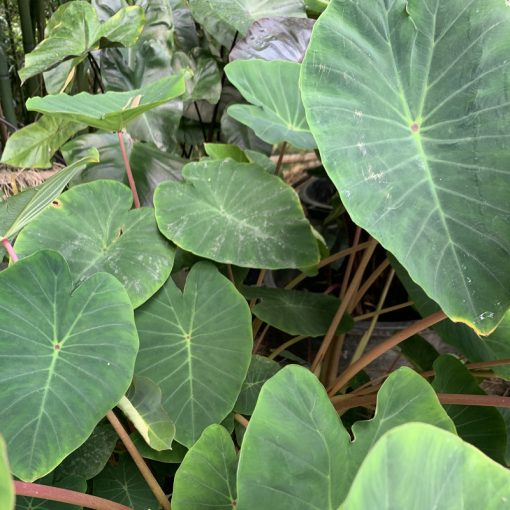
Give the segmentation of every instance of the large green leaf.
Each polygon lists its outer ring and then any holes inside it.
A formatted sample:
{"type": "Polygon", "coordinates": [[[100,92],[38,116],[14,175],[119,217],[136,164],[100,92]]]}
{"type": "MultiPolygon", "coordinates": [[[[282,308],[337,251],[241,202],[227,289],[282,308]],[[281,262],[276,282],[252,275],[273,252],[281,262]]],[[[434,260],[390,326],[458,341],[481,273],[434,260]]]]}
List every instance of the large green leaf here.
{"type": "Polygon", "coordinates": [[[172,279],[150,300],[136,312],[136,321],[141,341],[141,348],[137,359],[136,372],[151,379],[160,386],[163,394],[163,405],[176,426],[176,441],[190,447],[208,425],[221,422],[233,408],[246,375],[251,357],[252,339],[250,314],[248,305],[229,280],[220,274],[216,267],[202,261],[191,268],[183,293],[178,289],[172,279]]]}
{"type": "Polygon", "coordinates": [[[301,149],[312,149],[316,147],[316,143],[307,123],[299,86],[300,64],[286,61],[269,61],[255,59],[251,60],[237,60],[225,66],[225,72],[230,81],[238,88],[250,105],[233,105],[228,108],[228,115],[253,129],[260,138],[269,143],[274,144],[286,141],[301,149]]]}
{"type": "Polygon", "coordinates": [[[119,401],[118,406],[121,409],[151,448],[158,451],[167,450],[172,448],[172,444],[175,434],[175,426],[162,406],[162,394],[160,388],[149,379],[142,377],[136,377],[133,381],[132,385],[126,396],[119,401]]]}
{"type": "Polygon", "coordinates": [[[115,181],[96,181],[77,186],[62,194],[58,202],[47,208],[18,236],[15,246],[19,256],[22,257],[44,248],[57,250],[66,258],[75,282],[81,282],[92,274],[102,271],[112,274],[123,283],[135,308],[143,303],[161,287],[170,274],[174,256],[174,250],[159,233],[154,220],[154,213],[152,209],[146,208],[131,210],[132,196],[129,188],[115,181]]]}
{"type": "Polygon", "coordinates": [[[482,2],[459,0],[375,0],[368,2],[333,0],[316,24],[303,66],[302,90],[308,121],[318,144],[324,164],[353,220],[381,242],[406,268],[412,277],[441,307],[452,320],[465,323],[485,335],[494,330],[510,305],[510,273],[507,266],[510,249],[510,215],[507,192],[510,182],[507,114],[510,108],[507,95],[510,40],[507,36],[510,23],[510,10],[504,1],[492,0],[482,2]]]}
{"type": "Polygon", "coordinates": [[[8,461],[5,442],[0,435],[0,507],[6,510],[14,510],[15,502],[15,494],[8,461]]]}
{"type": "Polygon", "coordinates": [[[229,55],[229,60],[261,59],[270,61],[275,60],[286,60],[294,62],[302,62],[308,45],[315,20],[306,18],[278,17],[265,18],[257,21],[250,27],[246,36],[237,42],[229,55]]]}
{"type": "Polygon", "coordinates": [[[215,14],[243,35],[247,33],[252,23],[262,18],[278,16],[299,17],[306,17],[306,14],[303,0],[280,0],[276,2],[273,0],[258,0],[256,3],[251,0],[208,0],[215,14]]]}
{"type": "MultiPolygon", "coordinates": [[[[496,408],[488,407],[449,405],[443,405],[446,411],[454,422],[459,436],[466,441],[469,442],[489,456],[504,465],[507,441],[507,435],[505,422],[501,414],[496,408]]],[[[435,377],[433,383],[434,389],[439,393],[482,395],[486,394],[480,387],[477,381],[459,360],[450,355],[442,355],[434,363],[435,377]]]]}
{"type": "Polygon", "coordinates": [[[1,162],[12,166],[32,168],[48,168],[52,166],[51,158],[56,151],[74,134],[86,126],[73,120],[62,118],[54,118],[50,116],[42,116],[39,120],[17,131],[10,136],[6,144],[2,155],[1,162]]]}
{"type": "Polygon", "coordinates": [[[137,6],[126,7],[104,23],[100,22],[94,8],[86,1],[77,0],[63,5],[57,10],[49,21],[46,30],[46,38],[31,52],[26,55],[24,68],[19,71],[20,78],[24,81],[33,76],[54,66],[65,59],[73,58],[73,64],[76,65],[85,58],[88,52],[101,46],[116,44],[129,46],[136,42],[143,28],[144,18],[142,9],[137,6]]]}
{"type": "Polygon", "coordinates": [[[100,424],[94,430],[88,439],[59,465],[55,471],[55,479],[58,480],[73,476],[82,478],[86,480],[93,478],[102,471],[111,456],[119,438],[112,426],[108,424],[100,424]]]}
{"type": "Polygon", "coordinates": [[[155,196],[156,218],[161,232],[180,247],[195,254],[221,262],[247,267],[257,267],[270,269],[311,266],[317,263],[319,256],[317,244],[294,191],[279,178],[268,174],[257,165],[239,163],[229,159],[222,161],[203,161],[186,165],[183,171],[184,182],[164,182],[156,189],[155,196]]]}
{"type": "Polygon", "coordinates": [[[73,284],[68,266],[62,256],[55,252],[41,251],[22,260],[0,274],[0,427],[8,445],[12,470],[15,475],[23,480],[32,481],[48,473],[87,439],[98,422],[118,401],[126,391],[131,380],[138,343],[130,300],[122,285],[111,275],[100,273],[92,276],[73,291],[73,284]]]}
{"type": "MultiPolygon", "coordinates": [[[[249,298],[261,298],[259,302],[253,307],[253,314],[264,322],[285,332],[292,335],[302,335],[314,337],[325,335],[340,305],[340,300],[334,296],[310,292],[275,288],[243,287],[243,295],[249,298]]],[[[344,333],[351,329],[353,325],[352,318],[348,315],[344,315],[337,330],[337,334],[344,333]]]]}
{"type": "Polygon", "coordinates": [[[369,509],[386,510],[481,510],[501,510],[510,507],[510,475],[508,470],[498,465],[479,451],[453,434],[422,423],[409,423],[393,430],[384,435],[367,456],[350,490],[348,497],[339,510],[365,510],[369,509]]]}
{"type": "Polygon", "coordinates": [[[57,198],[65,186],[84,169],[87,163],[98,161],[98,154],[96,149],[92,148],[85,154],[83,158],[61,170],[43,183],[39,188],[30,188],[0,203],[0,236],[3,238],[9,238],[15,235],[39,215],[53,200],[57,198]]]}
{"type": "Polygon", "coordinates": [[[183,71],[177,74],[163,78],[141,88],[127,92],[108,92],[104,94],[94,95],[83,92],[73,96],[62,94],[49,95],[44,97],[34,97],[29,99],[26,104],[28,110],[36,111],[57,117],[77,121],[99,129],[114,131],[119,131],[141,114],[173,99],[179,96],[185,92],[185,79],[188,71],[183,71]]]}
{"type": "Polygon", "coordinates": [[[281,370],[264,385],[243,440],[238,471],[238,510],[260,510],[271,508],[294,510],[307,509],[336,510],[345,497],[360,465],[370,449],[384,432],[409,421],[421,421],[455,432],[454,425],[438,401],[434,391],[424,379],[410,369],[402,368],[392,374],[380,389],[376,413],[372,420],[355,423],[353,427],[354,442],[342,425],[322,385],[308,370],[295,365],[291,365],[281,370]]]}
{"type": "Polygon", "coordinates": [[[236,451],[230,435],[225,428],[219,425],[210,425],[188,452],[175,475],[172,499],[172,507],[176,510],[198,510],[211,509],[236,510],[236,479],[237,457],[236,451]]]}
{"type": "Polygon", "coordinates": [[[115,465],[108,465],[98,476],[93,479],[93,494],[100,497],[114,501],[127,506],[133,510],[143,510],[158,509],[159,505],[154,495],[137,467],[128,455],[124,453],[115,465]]]}

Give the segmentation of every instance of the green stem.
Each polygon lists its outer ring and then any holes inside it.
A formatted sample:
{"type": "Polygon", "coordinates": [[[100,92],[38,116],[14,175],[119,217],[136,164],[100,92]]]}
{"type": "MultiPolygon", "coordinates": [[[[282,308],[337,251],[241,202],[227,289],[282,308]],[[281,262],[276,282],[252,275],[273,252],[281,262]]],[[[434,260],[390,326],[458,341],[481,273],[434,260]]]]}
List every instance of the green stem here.
{"type": "Polygon", "coordinates": [[[161,506],[165,510],[171,510],[170,502],[141,455],[121,423],[116,416],[113,411],[109,411],[106,416],[113,427],[144,478],[146,482],[161,506]]]}
{"type": "Polygon", "coordinates": [[[131,508],[118,503],[94,496],[66,489],[32,483],[18,481],[14,481],[15,492],[17,496],[22,496],[48,500],[75,505],[81,507],[86,507],[95,510],[132,510],[131,508]]]}
{"type": "Polygon", "coordinates": [[[268,359],[274,359],[281,353],[288,348],[305,339],[309,338],[309,336],[302,335],[291,338],[287,341],[276,348],[268,357],[268,359]]]}

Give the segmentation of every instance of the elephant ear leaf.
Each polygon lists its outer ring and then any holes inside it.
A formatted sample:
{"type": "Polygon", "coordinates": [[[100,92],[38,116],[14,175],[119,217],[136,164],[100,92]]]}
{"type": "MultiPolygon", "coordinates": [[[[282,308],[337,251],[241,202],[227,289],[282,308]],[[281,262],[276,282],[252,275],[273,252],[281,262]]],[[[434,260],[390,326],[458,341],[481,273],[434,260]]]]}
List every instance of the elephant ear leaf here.
{"type": "Polygon", "coordinates": [[[494,331],[510,304],[510,274],[508,263],[510,251],[510,211],[507,191],[510,184],[508,115],[510,107],[507,94],[510,44],[508,33],[510,14],[509,4],[499,0],[480,2],[425,0],[407,0],[363,2],[333,0],[315,25],[302,70],[302,94],[309,125],[318,145],[326,169],[338,189],[343,203],[354,221],[381,242],[409,272],[412,277],[453,321],[466,323],[484,336],[494,331]]]}

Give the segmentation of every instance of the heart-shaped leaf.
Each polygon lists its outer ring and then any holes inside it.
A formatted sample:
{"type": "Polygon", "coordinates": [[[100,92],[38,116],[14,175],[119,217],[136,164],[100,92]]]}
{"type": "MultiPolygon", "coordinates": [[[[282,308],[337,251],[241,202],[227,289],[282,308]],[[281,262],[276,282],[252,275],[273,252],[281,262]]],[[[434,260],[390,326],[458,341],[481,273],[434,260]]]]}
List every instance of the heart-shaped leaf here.
{"type": "MultiPolygon", "coordinates": [[[[313,337],[325,335],[340,305],[340,300],[334,296],[303,291],[274,288],[244,287],[242,291],[247,298],[260,298],[260,302],[253,307],[253,314],[266,323],[292,335],[303,335],[313,337]]],[[[344,333],[350,330],[354,324],[350,315],[344,315],[338,328],[337,334],[344,333]]]]}
{"type": "Polygon", "coordinates": [[[128,394],[119,401],[118,406],[121,409],[151,448],[158,451],[167,450],[172,448],[172,444],[175,434],[175,426],[162,406],[162,396],[160,388],[149,379],[142,377],[136,377],[133,382],[128,394]]]}
{"type": "Polygon", "coordinates": [[[35,111],[66,119],[77,121],[96,128],[112,131],[119,131],[142,114],[181,95],[185,92],[185,79],[188,71],[183,71],[175,75],[166,77],[138,89],[127,92],[108,92],[104,94],[94,95],[83,92],[73,96],[62,94],[49,95],[44,97],[31,97],[26,104],[28,110],[35,111]]]}
{"type": "Polygon", "coordinates": [[[114,406],[126,391],[131,381],[138,343],[131,304],[123,287],[113,276],[102,273],[93,275],[74,291],[70,271],[63,257],[56,252],[40,251],[0,273],[0,427],[8,445],[12,472],[23,480],[32,481],[50,472],[68,455],[85,441],[101,418],[114,406]]]}
{"type": "Polygon", "coordinates": [[[422,421],[455,432],[454,425],[440,404],[430,385],[419,375],[407,368],[402,368],[392,374],[383,385],[378,395],[377,411],[373,420],[355,423],[352,430],[356,440],[351,442],[349,434],[344,428],[323,387],[314,375],[305,368],[290,364],[280,371],[263,386],[243,440],[240,456],[237,479],[238,487],[238,510],[263,510],[269,508],[301,510],[318,509],[336,510],[345,497],[357,471],[367,453],[384,432],[409,421],[422,421]]]}
{"type": "Polygon", "coordinates": [[[72,120],[55,118],[48,116],[42,116],[39,120],[15,132],[9,137],[2,155],[1,162],[12,166],[32,168],[48,168],[52,166],[51,158],[56,151],[72,136],[78,131],[84,128],[85,125],[72,120]]]}
{"type": "Polygon", "coordinates": [[[7,452],[5,442],[0,435],[0,507],[6,510],[14,510],[15,504],[15,495],[13,483],[10,473],[10,470],[7,456],[7,452]]]}
{"type": "Polygon", "coordinates": [[[25,67],[19,71],[20,79],[24,81],[54,66],[63,60],[72,57],[74,66],[85,58],[88,52],[99,47],[113,44],[129,46],[136,42],[143,28],[144,18],[142,9],[138,6],[130,6],[122,9],[104,23],[100,22],[94,8],[86,1],[77,0],[62,5],[53,15],[49,21],[46,30],[46,38],[31,52],[25,56],[25,67]]]}
{"type": "MultiPolygon", "coordinates": [[[[496,408],[464,405],[444,405],[445,409],[455,424],[459,436],[501,464],[505,465],[505,458],[507,439],[506,425],[502,416],[496,408]]],[[[459,360],[450,355],[443,355],[436,360],[433,367],[435,374],[433,386],[437,393],[442,393],[481,395],[487,394],[480,387],[479,383],[459,360]]]]}
{"type": "Polygon", "coordinates": [[[510,109],[507,93],[510,11],[505,2],[498,0],[479,2],[424,0],[406,0],[365,2],[333,0],[316,25],[303,65],[302,92],[309,123],[318,144],[325,168],[339,190],[342,201],[354,221],[382,243],[406,268],[412,277],[453,321],[466,323],[484,336],[493,331],[510,305],[510,275],[508,261],[510,250],[510,214],[507,191],[510,181],[507,113],[510,109]]]}
{"type": "Polygon", "coordinates": [[[228,279],[221,275],[212,264],[201,262],[192,267],[182,293],[170,278],[162,289],[136,312],[136,321],[141,341],[141,346],[136,366],[136,373],[150,378],[162,389],[163,405],[176,426],[176,441],[190,447],[208,425],[221,422],[233,408],[246,375],[250,361],[252,344],[251,317],[247,303],[228,279]]]}
{"type": "Polygon", "coordinates": [[[379,510],[429,510],[433,508],[439,510],[499,510],[507,507],[510,500],[510,475],[508,469],[497,464],[476,449],[453,434],[424,423],[409,423],[393,429],[381,438],[365,459],[344,503],[338,510],[363,510],[375,508],[379,510]]]}
{"type": "Polygon", "coordinates": [[[56,249],[66,258],[75,282],[81,282],[92,274],[102,271],[112,274],[123,283],[135,308],[143,303],[161,287],[170,274],[174,256],[174,250],[159,233],[155,223],[153,210],[146,208],[131,210],[132,196],[129,188],[115,181],[96,181],[77,186],[66,192],[53,204],[42,212],[17,238],[15,247],[20,257],[26,256],[40,249],[56,249]],[[144,250],[148,245],[151,250],[144,250]]]}
{"type": "Polygon", "coordinates": [[[155,191],[156,220],[162,233],[183,249],[213,260],[245,267],[272,268],[270,269],[312,266],[318,262],[319,255],[316,241],[294,191],[279,178],[271,175],[256,165],[240,163],[230,160],[220,161],[203,161],[186,165],[183,171],[184,182],[164,182],[155,191]]]}
{"type": "Polygon", "coordinates": [[[230,61],[238,60],[261,59],[269,61],[278,60],[286,60],[294,62],[302,62],[308,45],[315,20],[306,18],[278,17],[272,17],[261,19],[252,24],[245,37],[238,41],[228,56],[230,61]]]}
{"type": "Polygon", "coordinates": [[[243,35],[246,35],[252,23],[262,18],[279,16],[298,17],[306,18],[306,14],[303,0],[280,0],[277,2],[270,0],[258,0],[256,3],[251,0],[208,0],[214,12],[227,23],[243,35]]]}
{"type": "Polygon", "coordinates": [[[204,431],[199,439],[188,452],[175,475],[172,499],[172,507],[176,510],[201,510],[208,508],[231,510],[236,510],[236,482],[237,454],[229,432],[220,425],[210,425],[204,431]]]}
{"type": "Polygon", "coordinates": [[[269,143],[274,144],[286,141],[301,149],[312,149],[316,147],[315,141],[307,122],[299,88],[300,64],[286,61],[268,61],[253,59],[255,60],[237,60],[225,66],[225,72],[230,80],[239,90],[250,105],[233,105],[228,108],[228,115],[253,129],[260,138],[269,143]]]}
{"type": "Polygon", "coordinates": [[[30,188],[18,194],[12,196],[6,200],[0,203],[0,234],[1,238],[9,238],[14,236],[34,219],[43,211],[45,207],[58,197],[65,186],[85,168],[86,164],[98,161],[98,151],[94,148],[90,148],[83,158],[63,169],[48,179],[39,188],[30,188]]]}

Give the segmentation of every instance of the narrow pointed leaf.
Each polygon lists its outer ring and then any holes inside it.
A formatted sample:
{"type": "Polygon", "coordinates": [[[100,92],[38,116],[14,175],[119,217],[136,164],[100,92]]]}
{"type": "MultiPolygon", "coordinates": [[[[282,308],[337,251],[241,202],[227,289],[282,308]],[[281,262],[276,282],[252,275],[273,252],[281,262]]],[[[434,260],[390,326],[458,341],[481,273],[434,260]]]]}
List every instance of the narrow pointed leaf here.
{"type": "Polygon", "coordinates": [[[128,46],[134,44],[142,31],[144,19],[143,10],[138,6],[130,6],[122,9],[104,23],[100,22],[94,8],[88,2],[77,0],[63,5],[57,10],[49,21],[46,30],[46,37],[34,50],[26,55],[24,68],[19,73],[21,80],[25,81],[29,78],[53,67],[65,59],[74,57],[74,66],[85,58],[88,52],[106,44],[116,44],[128,46]]]}
{"type": "Polygon", "coordinates": [[[300,17],[305,18],[306,14],[303,0],[279,0],[277,3],[272,0],[258,0],[256,3],[251,0],[209,0],[210,5],[217,15],[236,30],[243,35],[247,33],[249,28],[252,23],[262,18],[278,16],[300,17]]]}
{"type": "Polygon", "coordinates": [[[162,406],[162,396],[160,388],[149,379],[142,377],[136,377],[133,381],[132,385],[126,396],[119,401],[118,406],[124,413],[152,449],[159,451],[171,449],[173,440],[175,435],[175,426],[162,406]]]}
{"type": "Polygon", "coordinates": [[[84,169],[86,164],[98,161],[97,149],[93,148],[88,151],[88,155],[63,169],[47,180],[37,189],[33,188],[25,191],[8,199],[0,204],[0,213],[4,213],[0,222],[1,229],[0,234],[4,238],[9,238],[14,236],[32,221],[54,200],[58,197],[66,185],[84,169]]]}
{"type": "Polygon", "coordinates": [[[40,251],[31,257],[21,260],[0,274],[0,340],[0,428],[7,442],[12,470],[15,475],[25,481],[32,481],[50,472],[68,455],[85,441],[101,418],[115,405],[125,392],[131,380],[138,344],[131,304],[123,287],[113,276],[102,273],[94,275],[74,290],[70,272],[65,260],[57,252],[40,251]]]}
{"type": "Polygon", "coordinates": [[[237,454],[230,435],[225,428],[219,425],[210,425],[203,433],[199,439],[188,452],[175,475],[172,499],[172,508],[176,510],[200,510],[207,509],[236,510],[236,482],[237,454]]]}
{"type": "Polygon", "coordinates": [[[201,262],[191,268],[183,293],[179,290],[171,278],[157,294],[136,312],[136,319],[141,345],[136,367],[136,374],[150,378],[161,388],[163,396],[163,406],[176,426],[176,441],[190,447],[208,425],[221,422],[233,408],[249,367],[252,346],[251,317],[247,303],[228,279],[221,275],[212,264],[201,262]]]}
{"type": "Polygon", "coordinates": [[[510,475],[509,471],[491,460],[478,450],[451,433],[423,423],[409,423],[396,428],[385,434],[369,453],[360,470],[350,490],[348,497],[339,510],[365,510],[371,508],[382,510],[429,510],[433,508],[439,510],[502,510],[510,507],[510,475]]]}
{"type": "Polygon", "coordinates": [[[188,71],[183,71],[175,75],[163,78],[141,88],[127,92],[108,92],[104,94],[94,95],[83,92],[73,96],[61,94],[30,98],[27,102],[27,110],[48,114],[60,118],[71,119],[99,129],[114,131],[119,131],[142,114],[181,95],[185,92],[185,78],[188,71]]]}
{"type": "Polygon", "coordinates": [[[280,61],[255,60],[239,60],[232,62],[225,67],[225,71],[229,79],[251,105],[233,105],[228,108],[228,115],[253,129],[256,134],[263,140],[268,143],[274,144],[286,141],[301,149],[314,149],[316,144],[307,122],[299,88],[300,63],[280,61]]]}
{"type": "Polygon", "coordinates": [[[72,136],[78,131],[86,127],[85,125],[69,119],[59,119],[48,116],[42,116],[39,120],[15,132],[9,137],[2,155],[1,162],[10,165],[18,167],[37,168],[48,168],[52,166],[51,158],[58,149],[72,136]]]}
{"type": "Polygon", "coordinates": [[[174,250],[160,234],[155,223],[153,210],[148,208],[130,210],[132,203],[132,196],[129,188],[115,181],[97,181],[73,187],[62,195],[58,201],[47,208],[18,236],[15,247],[19,256],[23,257],[41,249],[56,249],[66,258],[75,282],[80,282],[95,273],[102,271],[112,274],[124,285],[135,307],[143,303],[161,287],[170,274],[174,257],[174,250]],[[150,250],[143,249],[150,245],[150,250]]]}
{"type": "Polygon", "coordinates": [[[282,268],[312,266],[318,262],[319,255],[316,241],[295,192],[277,177],[269,175],[257,165],[240,163],[230,160],[218,161],[203,161],[186,165],[183,171],[184,182],[164,182],[155,191],[156,220],[163,235],[185,250],[213,260],[245,267],[282,268]]]}
{"type": "Polygon", "coordinates": [[[510,213],[506,191],[510,185],[508,115],[510,107],[507,93],[510,11],[506,3],[498,0],[472,1],[409,0],[361,2],[354,0],[332,0],[316,24],[303,65],[302,92],[309,124],[318,144],[324,165],[352,219],[382,243],[406,268],[412,277],[453,321],[466,323],[484,336],[494,331],[510,304],[510,276],[508,261],[510,250],[510,213]]]}

